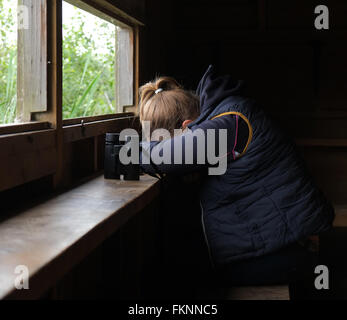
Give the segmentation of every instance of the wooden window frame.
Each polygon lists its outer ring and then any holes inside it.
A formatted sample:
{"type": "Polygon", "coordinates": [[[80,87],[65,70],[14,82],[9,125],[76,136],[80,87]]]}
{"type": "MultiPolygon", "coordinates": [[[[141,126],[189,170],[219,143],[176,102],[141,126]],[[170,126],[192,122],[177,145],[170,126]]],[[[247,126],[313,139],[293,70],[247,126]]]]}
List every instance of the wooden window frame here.
{"type": "MultiPolygon", "coordinates": [[[[124,112],[124,107],[133,106],[137,104],[136,97],[136,73],[135,69],[138,62],[136,58],[136,37],[138,37],[136,30],[136,26],[133,25],[131,21],[119,16],[116,12],[111,12],[101,5],[102,1],[68,0],[64,1],[82,10],[111,23],[121,29],[118,32],[118,39],[115,50],[116,66],[115,74],[116,80],[116,99],[115,101],[116,113],[120,113],[124,112]],[[130,70],[132,73],[131,79],[127,79],[129,72],[130,70]],[[127,49],[125,55],[121,49],[127,49]],[[130,61],[128,57],[129,52],[131,56],[130,61]],[[130,86],[127,84],[128,80],[130,80],[130,86]]],[[[69,123],[71,119],[63,119],[63,124],[69,123]]],[[[86,119],[95,117],[94,115],[89,117],[85,117],[86,119]]],[[[108,118],[112,118],[112,113],[108,118]]]]}
{"type": "MultiPolygon", "coordinates": [[[[47,0],[47,62],[47,111],[32,113],[31,122],[5,125],[0,125],[0,155],[5,163],[12,165],[17,174],[9,176],[5,169],[0,174],[0,191],[5,190],[48,175],[53,175],[53,187],[58,187],[62,184],[64,144],[71,142],[94,137],[97,142],[97,137],[111,130],[120,130],[124,127],[132,126],[134,122],[134,112],[127,112],[63,120],[62,115],[62,10],[63,0],[47,0]],[[24,161],[30,159],[29,163],[24,161]],[[40,170],[37,169],[40,163],[40,170]]],[[[107,0],[75,0],[82,6],[86,5],[93,8],[102,16],[107,16],[131,27],[133,31],[133,94],[134,106],[124,106],[125,111],[134,111],[138,102],[139,74],[139,28],[144,24],[111,5],[107,0]]]]}

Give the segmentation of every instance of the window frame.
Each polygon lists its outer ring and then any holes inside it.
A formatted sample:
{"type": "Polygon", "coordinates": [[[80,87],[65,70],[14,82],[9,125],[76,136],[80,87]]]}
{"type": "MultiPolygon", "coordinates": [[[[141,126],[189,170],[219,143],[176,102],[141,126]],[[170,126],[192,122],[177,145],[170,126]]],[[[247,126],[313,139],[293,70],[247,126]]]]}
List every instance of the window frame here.
{"type": "MultiPolygon", "coordinates": [[[[50,164],[46,169],[39,169],[36,176],[34,167],[27,168],[27,164],[23,163],[16,170],[23,173],[7,180],[3,185],[0,172],[0,191],[8,189],[39,178],[46,175],[53,175],[53,184],[54,188],[61,186],[63,178],[64,146],[69,142],[94,137],[96,142],[97,137],[112,129],[120,129],[125,126],[131,126],[135,118],[134,112],[123,112],[105,115],[62,120],[62,73],[63,69],[62,60],[62,10],[63,0],[46,0],[47,10],[47,99],[47,111],[32,113],[32,122],[4,125],[0,125],[0,155],[8,158],[3,161],[17,160],[23,158],[27,155],[42,162],[42,154],[47,150],[47,134],[50,138],[49,148],[54,148],[54,152],[47,153],[46,161],[50,164]],[[87,126],[87,135],[84,133],[87,126]],[[30,171],[29,176],[25,173],[30,171]],[[54,134],[54,141],[51,139],[54,134]]],[[[67,0],[73,2],[91,7],[100,14],[125,24],[133,30],[133,99],[134,105],[125,107],[122,109],[134,111],[138,104],[139,72],[139,28],[145,24],[126,14],[105,0],[67,0]]]]}
{"type": "MultiPolygon", "coordinates": [[[[114,13],[109,12],[105,7],[100,7],[97,5],[97,1],[65,0],[65,2],[70,4],[78,8],[110,23],[122,29],[118,35],[123,35],[132,45],[126,53],[126,55],[119,51],[121,45],[124,47],[125,43],[120,44],[117,40],[116,48],[115,65],[116,89],[116,114],[124,112],[124,107],[129,106],[129,103],[121,103],[122,97],[121,96],[123,91],[129,91],[129,86],[126,84],[124,88],[124,79],[129,72],[121,72],[120,67],[124,67],[125,62],[130,62],[132,75],[130,92],[131,91],[132,106],[137,105],[135,85],[136,75],[136,67],[137,63],[136,56],[136,38],[139,34],[136,34],[136,26],[132,25],[130,21],[125,19],[114,13]],[[124,59],[125,55],[127,57],[130,52],[132,60],[124,59]]],[[[80,118],[73,118],[69,119],[63,119],[63,124],[70,122],[65,120],[78,119],[80,118]]],[[[90,116],[84,118],[88,119],[96,116],[90,116]]],[[[110,114],[111,119],[113,114],[110,114]]]]}

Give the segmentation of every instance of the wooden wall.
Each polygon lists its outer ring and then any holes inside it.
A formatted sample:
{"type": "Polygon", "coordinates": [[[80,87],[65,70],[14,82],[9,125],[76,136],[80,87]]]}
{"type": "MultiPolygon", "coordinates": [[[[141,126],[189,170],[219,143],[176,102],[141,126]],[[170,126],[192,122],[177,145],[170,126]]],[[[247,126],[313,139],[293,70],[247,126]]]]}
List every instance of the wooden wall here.
{"type": "Polygon", "coordinates": [[[52,288],[41,298],[46,299],[64,300],[85,299],[138,299],[149,298],[156,293],[153,288],[158,288],[158,283],[165,281],[159,274],[161,261],[160,252],[160,241],[158,241],[158,227],[159,217],[158,201],[154,201],[130,220],[115,233],[108,238],[89,255],[68,273],[52,288]]]}
{"type": "Polygon", "coordinates": [[[340,110],[347,111],[346,98],[347,81],[344,76],[347,72],[346,54],[347,48],[345,38],[347,30],[347,2],[337,0],[329,1],[331,25],[329,31],[319,31],[314,28],[314,8],[323,1],[239,0],[224,0],[206,1],[182,0],[169,1],[146,0],[146,66],[149,78],[153,77],[154,72],[171,74],[176,77],[189,87],[194,88],[209,63],[215,63],[223,72],[230,73],[237,79],[245,79],[248,84],[249,94],[256,97],[272,113],[281,112],[329,110],[340,110]]]}
{"type": "Polygon", "coordinates": [[[301,149],[318,184],[334,202],[346,203],[347,159],[347,144],[336,148],[332,139],[347,139],[347,65],[346,61],[347,51],[346,35],[347,31],[347,2],[338,0],[325,1],[305,0],[286,1],[282,0],[216,0],[212,2],[204,0],[146,0],[146,24],[142,41],[144,45],[141,60],[142,82],[150,80],[156,75],[169,75],[175,77],[189,89],[195,89],[208,64],[213,63],[223,72],[232,74],[235,78],[246,80],[246,94],[254,98],[261,104],[268,114],[281,124],[282,128],[296,139],[307,139],[301,149]],[[314,28],[314,7],[321,4],[327,4],[330,11],[330,30],[321,31],[314,28]],[[328,139],[328,143],[324,146],[311,142],[323,138],[328,139]]]}
{"type": "Polygon", "coordinates": [[[142,22],[145,20],[145,1],[143,0],[107,0],[107,3],[108,2],[129,15],[138,20],[142,22]]]}

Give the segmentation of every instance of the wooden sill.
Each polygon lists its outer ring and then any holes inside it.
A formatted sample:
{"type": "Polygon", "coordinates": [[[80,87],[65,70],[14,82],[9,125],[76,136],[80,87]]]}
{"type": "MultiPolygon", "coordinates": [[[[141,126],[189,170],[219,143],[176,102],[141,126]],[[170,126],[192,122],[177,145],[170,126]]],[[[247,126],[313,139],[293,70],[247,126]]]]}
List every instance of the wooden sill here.
{"type": "Polygon", "coordinates": [[[7,124],[0,125],[0,135],[4,135],[20,133],[32,131],[46,130],[51,128],[51,124],[48,122],[27,122],[27,123],[7,124]]]}
{"type": "Polygon", "coordinates": [[[86,123],[98,121],[108,120],[120,118],[129,117],[135,115],[131,112],[122,112],[124,113],[110,114],[96,116],[82,117],[81,117],[63,120],[63,126],[68,126],[81,124],[82,122],[86,123]]]}
{"type": "Polygon", "coordinates": [[[134,128],[136,125],[136,117],[132,116],[123,116],[118,118],[104,120],[100,121],[95,121],[84,123],[80,123],[63,127],[64,143],[67,143],[101,135],[107,132],[119,132],[126,128],[134,128]]]}
{"type": "Polygon", "coordinates": [[[36,299],[40,297],[70,270],[108,237],[119,229],[129,219],[141,210],[159,195],[159,181],[151,176],[141,176],[140,181],[105,180],[103,176],[99,176],[69,191],[60,194],[18,214],[0,223],[0,299],[36,299]],[[26,265],[29,270],[29,290],[15,290],[14,285],[14,280],[17,275],[14,272],[16,265],[26,265]]]}
{"type": "MultiPolygon", "coordinates": [[[[57,145],[57,141],[59,134],[56,129],[43,129],[48,123],[30,123],[26,125],[32,129],[42,129],[40,130],[16,133],[0,134],[0,152],[2,169],[0,172],[0,191],[6,190],[33,180],[56,173],[59,165],[58,161],[60,149],[57,145]]],[[[68,143],[89,138],[94,138],[109,132],[120,132],[124,129],[129,128],[139,128],[139,123],[138,118],[131,116],[132,112],[123,114],[114,115],[114,118],[103,120],[81,123],[64,127],[62,131],[64,143],[68,143]]],[[[23,124],[18,126],[22,128],[23,124]]]]}
{"type": "Polygon", "coordinates": [[[333,223],[334,227],[347,227],[347,204],[335,204],[334,206],[336,215],[333,223]]]}

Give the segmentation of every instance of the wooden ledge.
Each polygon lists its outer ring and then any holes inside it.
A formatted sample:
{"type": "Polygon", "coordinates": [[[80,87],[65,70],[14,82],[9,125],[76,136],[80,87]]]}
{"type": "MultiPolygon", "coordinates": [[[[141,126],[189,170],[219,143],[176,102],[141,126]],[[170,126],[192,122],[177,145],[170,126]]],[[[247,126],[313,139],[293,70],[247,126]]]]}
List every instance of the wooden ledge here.
{"type": "Polygon", "coordinates": [[[141,176],[140,181],[105,180],[103,176],[99,176],[70,191],[61,194],[6,220],[0,224],[0,299],[35,299],[40,297],[74,266],[85,257],[105,239],[120,228],[127,220],[140,211],[154,199],[159,193],[159,180],[149,176],[141,176]],[[14,286],[14,282],[17,275],[14,268],[19,265],[26,265],[29,270],[29,290],[17,290],[14,286]]]}
{"type": "Polygon", "coordinates": [[[258,286],[238,287],[234,287],[230,289],[228,293],[227,300],[290,300],[289,289],[288,285],[277,285],[272,286],[258,286]]]}
{"type": "Polygon", "coordinates": [[[334,227],[347,227],[347,204],[336,204],[334,205],[335,211],[335,218],[333,224],[334,227]]]}

